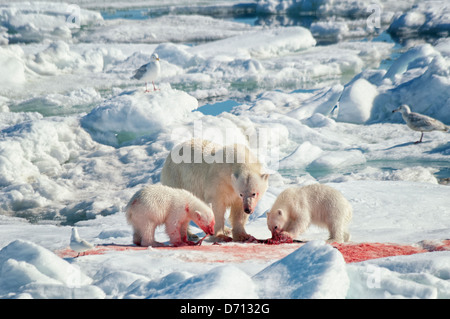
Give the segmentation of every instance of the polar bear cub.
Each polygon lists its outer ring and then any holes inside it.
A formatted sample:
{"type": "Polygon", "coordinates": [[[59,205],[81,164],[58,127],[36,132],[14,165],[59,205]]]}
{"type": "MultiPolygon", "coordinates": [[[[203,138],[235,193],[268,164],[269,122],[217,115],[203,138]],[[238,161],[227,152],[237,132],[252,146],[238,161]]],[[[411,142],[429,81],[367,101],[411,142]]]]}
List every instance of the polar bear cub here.
{"type": "Polygon", "coordinates": [[[154,236],[156,227],[163,224],[172,244],[176,246],[190,245],[194,243],[187,240],[187,231],[188,225],[191,220],[197,224],[206,234],[214,235],[214,216],[212,208],[191,193],[185,190],[173,188],[159,184],[147,186],[138,191],[131,199],[126,207],[126,215],[128,223],[132,225],[134,232],[133,237],[133,241],[136,245],[147,246],[160,246],[164,244],[156,242],[154,236]]]}
{"type": "Polygon", "coordinates": [[[348,231],[348,225],[352,217],[352,209],[351,205],[345,197],[338,191],[330,186],[318,184],[314,184],[302,187],[290,187],[280,193],[267,216],[267,222],[273,238],[289,238],[294,239],[308,228],[310,224],[328,228],[330,237],[327,242],[345,242],[350,240],[350,235],[348,231]]]}

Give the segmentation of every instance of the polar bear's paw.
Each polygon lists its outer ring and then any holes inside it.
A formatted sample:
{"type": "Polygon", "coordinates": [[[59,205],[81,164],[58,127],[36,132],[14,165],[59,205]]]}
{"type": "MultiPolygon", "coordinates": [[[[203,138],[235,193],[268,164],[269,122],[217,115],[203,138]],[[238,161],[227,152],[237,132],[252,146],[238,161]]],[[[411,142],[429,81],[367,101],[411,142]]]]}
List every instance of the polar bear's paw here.
{"type": "Polygon", "coordinates": [[[252,242],[257,239],[250,235],[245,232],[233,232],[233,241],[242,242],[252,242]]]}
{"type": "Polygon", "coordinates": [[[229,242],[233,241],[233,237],[232,239],[230,236],[223,234],[218,234],[211,237],[214,242],[229,242]]]}

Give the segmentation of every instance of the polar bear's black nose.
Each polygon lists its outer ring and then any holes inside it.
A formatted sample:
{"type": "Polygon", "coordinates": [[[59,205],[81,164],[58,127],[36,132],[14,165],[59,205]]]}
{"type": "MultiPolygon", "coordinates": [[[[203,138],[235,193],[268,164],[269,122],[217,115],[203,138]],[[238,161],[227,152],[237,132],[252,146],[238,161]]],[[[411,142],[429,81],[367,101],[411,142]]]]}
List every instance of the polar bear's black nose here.
{"type": "Polygon", "coordinates": [[[244,211],[245,213],[250,214],[251,212],[252,211],[248,208],[245,208],[244,211]]]}

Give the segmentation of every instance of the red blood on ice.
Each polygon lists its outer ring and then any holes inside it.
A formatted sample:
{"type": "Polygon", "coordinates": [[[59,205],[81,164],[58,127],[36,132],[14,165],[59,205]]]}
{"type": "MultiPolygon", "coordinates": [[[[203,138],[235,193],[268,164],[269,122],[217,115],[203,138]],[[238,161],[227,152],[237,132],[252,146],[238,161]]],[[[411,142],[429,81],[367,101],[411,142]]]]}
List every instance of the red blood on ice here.
{"type": "MultiPolygon", "coordinates": [[[[258,243],[239,243],[235,242],[227,243],[222,242],[216,244],[202,245],[198,244],[191,246],[180,246],[178,247],[172,246],[152,247],[149,251],[150,254],[154,252],[164,253],[166,251],[172,253],[179,250],[183,253],[176,258],[181,258],[187,262],[214,262],[218,263],[233,262],[242,262],[250,259],[259,260],[277,260],[282,258],[291,253],[304,244],[288,244],[275,247],[268,245],[262,245],[258,243]],[[189,254],[189,251],[196,252],[193,254],[189,254]]],[[[88,251],[86,255],[99,255],[115,251],[130,251],[147,250],[148,247],[137,246],[133,245],[123,245],[108,244],[96,246],[93,250],[88,251]]],[[[68,248],[62,250],[56,251],[56,254],[62,258],[72,257],[77,256],[68,248]]]]}
{"type": "MultiPolygon", "coordinates": [[[[264,241],[258,240],[250,242],[236,243],[238,242],[201,245],[206,236],[193,245],[176,247],[172,246],[154,247],[149,251],[150,254],[155,253],[164,254],[165,250],[171,253],[180,249],[182,253],[176,257],[182,259],[187,262],[215,262],[219,263],[232,262],[244,262],[250,259],[255,260],[275,261],[285,257],[305,244],[301,242],[283,243],[275,237],[264,241]]],[[[422,241],[416,244],[411,245],[388,243],[333,243],[332,245],[341,252],[346,262],[349,263],[358,262],[378,258],[401,255],[407,255],[435,251],[450,250],[450,240],[444,240],[440,241],[434,240],[432,241],[422,241]]],[[[103,254],[109,251],[122,251],[145,250],[149,248],[147,247],[128,245],[105,244],[96,246],[94,249],[86,252],[86,256],[103,254]]],[[[76,253],[69,248],[55,251],[60,258],[75,257],[76,253]]]]}
{"type": "MultiPolygon", "coordinates": [[[[145,250],[149,247],[138,246],[134,245],[123,245],[109,244],[105,244],[103,245],[98,245],[94,247],[94,248],[90,250],[85,252],[86,253],[82,256],[96,255],[100,255],[112,250],[115,251],[141,250],[145,250]]],[[[56,251],[56,253],[59,257],[63,258],[72,257],[76,257],[77,253],[70,249],[70,248],[60,250],[56,251]]]]}
{"type": "Polygon", "coordinates": [[[349,263],[358,262],[367,260],[392,256],[404,255],[408,255],[426,252],[429,251],[422,248],[409,245],[404,245],[385,243],[361,243],[357,244],[353,243],[345,243],[341,244],[337,243],[333,243],[332,245],[339,250],[342,254],[346,262],[349,263]]]}

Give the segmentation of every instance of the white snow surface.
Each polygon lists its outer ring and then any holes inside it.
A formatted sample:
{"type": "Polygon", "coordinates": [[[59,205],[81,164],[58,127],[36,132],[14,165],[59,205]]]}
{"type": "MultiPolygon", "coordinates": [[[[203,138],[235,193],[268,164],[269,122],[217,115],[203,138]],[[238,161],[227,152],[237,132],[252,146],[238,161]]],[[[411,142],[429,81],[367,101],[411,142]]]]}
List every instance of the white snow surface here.
{"type": "Polygon", "coordinates": [[[410,10],[406,12],[398,12],[395,16],[393,21],[389,28],[390,32],[398,35],[415,33],[431,35],[434,34],[439,34],[442,36],[448,36],[450,31],[450,4],[446,1],[425,1],[423,2],[419,2],[410,10]]]}
{"type": "MultiPolygon", "coordinates": [[[[450,252],[445,251],[384,258],[346,265],[340,252],[324,242],[328,235],[326,230],[311,226],[300,238],[310,242],[284,258],[233,260],[222,263],[199,261],[178,250],[111,251],[101,255],[60,258],[55,252],[69,247],[71,228],[75,224],[82,238],[94,244],[132,244],[132,231],[122,211],[133,194],[145,184],[158,183],[164,160],[174,145],[196,136],[224,144],[235,142],[249,144],[271,173],[269,188],[248,221],[247,231],[261,240],[270,237],[265,214],[283,188],[324,182],[340,190],[355,208],[350,228],[352,241],[412,244],[425,240],[449,239],[450,230],[450,193],[448,184],[450,161],[450,133],[441,132],[424,133],[424,143],[414,144],[420,133],[409,130],[399,114],[391,112],[401,104],[408,104],[413,111],[431,116],[450,126],[450,41],[448,37],[448,5],[439,1],[418,2],[385,0],[375,2],[383,8],[378,36],[366,27],[367,7],[373,1],[256,1],[244,5],[262,20],[256,26],[211,14],[236,12],[239,1],[169,1],[163,8],[158,1],[112,1],[108,5],[115,9],[148,8],[165,14],[143,19],[104,19],[100,11],[105,3],[80,0],[69,2],[40,2],[0,1],[0,298],[393,298],[450,298],[450,252]],[[144,83],[131,79],[134,69],[149,61],[153,52],[160,54],[162,74],[156,85],[161,90],[144,94],[144,83]],[[289,25],[292,17],[314,11],[320,18],[309,27],[289,25]],[[409,37],[406,45],[382,40],[390,34],[409,37]],[[204,115],[200,107],[211,102],[219,115],[204,115]],[[233,109],[221,109],[214,101],[233,102],[233,109]],[[422,41],[421,34],[434,37],[434,41],[422,41]],[[277,14],[263,19],[258,13],[277,14]]],[[[157,241],[169,242],[163,228],[157,228],[157,241]]],[[[202,257],[193,250],[192,257],[202,257]]]]}
{"type": "Polygon", "coordinates": [[[326,245],[320,241],[311,241],[284,258],[272,264],[253,276],[253,280],[257,282],[259,297],[273,299],[278,298],[287,299],[294,298],[298,299],[303,298],[313,299],[328,298],[345,298],[348,290],[349,282],[345,262],[341,254],[330,245],[326,245]]]}

